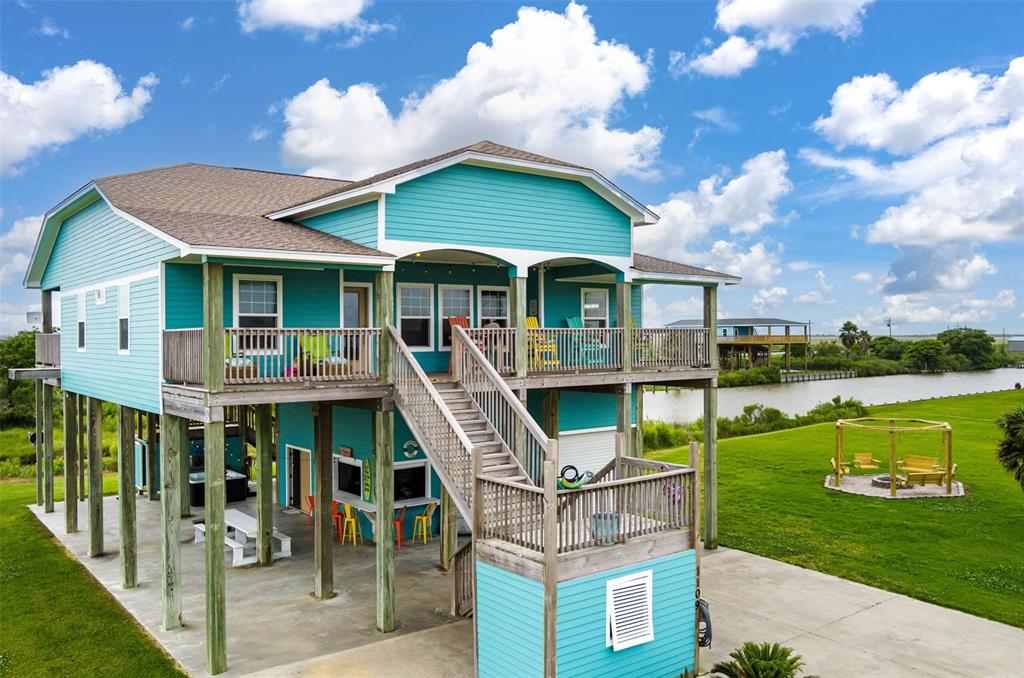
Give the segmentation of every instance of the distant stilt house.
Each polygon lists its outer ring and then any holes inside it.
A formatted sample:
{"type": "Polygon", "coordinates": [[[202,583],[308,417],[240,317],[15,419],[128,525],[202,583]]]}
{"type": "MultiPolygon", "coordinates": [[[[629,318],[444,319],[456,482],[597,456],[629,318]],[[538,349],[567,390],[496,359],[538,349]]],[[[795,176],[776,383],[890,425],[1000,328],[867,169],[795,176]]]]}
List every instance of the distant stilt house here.
{"type": "MultiPolygon", "coordinates": [[[[376,550],[377,629],[391,632],[403,615],[394,587],[401,540],[419,529],[439,534],[455,615],[474,614],[479,676],[627,675],[676,676],[694,667],[699,518],[702,514],[707,547],[716,545],[715,417],[717,398],[717,288],[740,278],[634,252],[633,229],[657,222],[658,216],[593,170],[486,141],[353,182],[190,163],[93,180],[47,212],[24,284],[42,293],[43,327],[37,338],[37,366],[12,375],[38,382],[42,502],[53,511],[52,388],[62,386],[69,413],[80,402],[89,470],[101,469],[100,404],[118,406],[120,474],[118,516],[123,587],[139,585],[135,519],[138,487],[162,503],[160,582],[164,629],[182,626],[181,558],[180,519],[203,508],[207,670],[216,675],[232,665],[225,624],[239,623],[225,607],[225,547],[235,549],[224,509],[255,485],[258,564],[270,564],[276,544],[274,520],[280,510],[306,512],[314,533],[311,579],[315,599],[332,598],[337,580],[367,574],[334,571],[334,510],[346,505],[376,550]],[[696,466],[652,463],[641,458],[642,393],[645,383],[702,388],[705,396],[704,506],[701,514],[696,466]],[[705,318],[684,326],[644,328],[641,286],[658,283],[702,288],[705,318]],[[568,466],[595,476],[576,489],[568,466]],[[470,537],[459,545],[459,523],[470,537]],[[50,310],[60,294],[60,318],[50,310]]],[[[101,493],[89,495],[88,529],[98,540],[90,554],[103,553],[101,493]]],[[[75,439],[65,440],[66,469],[74,468],[75,439]]],[[[70,486],[65,512],[79,510],[70,486]]],[[[340,607],[336,633],[347,628],[340,607]]]]}
{"type": "MultiPolygon", "coordinates": [[[[793,361],[793,346],[802,347],[798,352],[802,358],[803,369],[807,367],[810,323],[776,318],[718,318],[716,334],[720,365],[725,369],[742,369],[769,364],[773,351],[782,349],[785,369],[791,369],[793,361]]],[[[666,327],[683,329],[706,326],[703,319],[685,319],[670,323],[666,327]]]]}

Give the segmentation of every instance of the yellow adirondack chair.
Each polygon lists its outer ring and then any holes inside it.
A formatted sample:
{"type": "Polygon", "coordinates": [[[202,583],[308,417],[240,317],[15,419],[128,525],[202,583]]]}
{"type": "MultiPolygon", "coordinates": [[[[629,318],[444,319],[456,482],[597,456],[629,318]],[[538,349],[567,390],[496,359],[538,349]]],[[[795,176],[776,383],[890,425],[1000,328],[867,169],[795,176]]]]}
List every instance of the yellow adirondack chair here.
{"type": "Polygon", "coordinates": [[[556,366],[560,364],[557,353],[557,343],[538,333],[532,333],[528,330],[540,330],[539,322],[537,316],[528,316],[526,320],[528,353],[531,367],[556,366]]]}
{"type": "Polygon", "coordinates": [[[874,458],[870,452],[855,452],[854,468],[858,469],[867,470],[880,469],[880,461],[874,458]]]}
{"type": "Polygon", "coordinates": [[[348,364],[349,360],[332,349],[328,335],[300,335],[298,339],[299,347],[304,360],[308,361],[311,366],[331,365],[340,367],[348,364]]]}
{"type": "Polygon", "coordinates": [[[931,473],[940,469],[937,457],[933,457],[918,455],[906,455],[905,458],[897,461],[898,470],[910,473],[931,473]]]}

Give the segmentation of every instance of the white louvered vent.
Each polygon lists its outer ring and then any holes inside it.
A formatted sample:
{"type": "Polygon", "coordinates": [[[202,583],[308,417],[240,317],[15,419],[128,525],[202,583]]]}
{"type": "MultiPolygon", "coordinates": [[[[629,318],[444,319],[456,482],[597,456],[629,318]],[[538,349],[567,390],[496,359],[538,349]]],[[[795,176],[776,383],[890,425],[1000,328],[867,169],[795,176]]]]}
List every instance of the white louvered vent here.
{"type": "Polygon", "coordinates": [[[606,581],[606,601],[607,627],[606,645],[617,651],[654,640],[652,593],[652,569],[642,572],[606,581]]]}

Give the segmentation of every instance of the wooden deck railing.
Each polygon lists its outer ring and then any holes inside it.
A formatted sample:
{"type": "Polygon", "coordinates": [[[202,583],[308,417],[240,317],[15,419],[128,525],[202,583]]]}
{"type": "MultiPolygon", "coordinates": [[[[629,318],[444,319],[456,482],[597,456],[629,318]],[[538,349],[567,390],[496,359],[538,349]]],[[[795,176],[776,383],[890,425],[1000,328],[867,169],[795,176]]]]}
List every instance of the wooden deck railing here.
{"type": "Polygon", "coordinates": [[[710,330],[706,328],[632,328],[634,357],[633,366],[636,370],[685,367],[702,368],[710,367],[711,362],[710,345],[710,330]]]}
{"type": "Polygon", "coordinates": [[[529,374],[546,373],[617,371],[622,368],[623,328],[540,328],[527,330],[527,370],[529,374]]]}
{"type": "Polygon", "coordinates": [[[470,328],[463,330],[500,375],[515,375],[515,328],[470,328]]]}
{"type": "MultiPolygon", "coordinates": [[[[377,379],[380,328],[227,328],[225,332],[225,385],[273,384],[344,381],[367,381],[377,379]]],[[[163,372],[165,380],[186,384],[203,384],[203,353],[204,331],[200,329],[180,329],[163,331],[163,372]]]]}
{"type": "Polygon", "coordinates": [[[475,560],[473,556],[472,539],[461,546],[454,554],[452,560],[451,593],[451,616],[464,616],[474,611],[475,560]]]}
{"type": "Polygon", "coordinates": [[[511,452],[534,484],[539,486],[542,480],[543,464],[549,457],[550,440],[509,387],[471,335],[463,328],[455,326],[453,330],[452,341],[454,375],[501,439],[507,450],[511,452]]]}
{"type": "MultiPolygon", "coordinates": [[[[696,497],[695,470],[689,467],[630,458],[620,458],[611,463],[601,482],[593,482],[578,489],[557,491],[556,510],[550,513],[550,519],[557,521],[557,553],[564,554],[594,547],[627,542],[638,537],[690,528],[695,522],[696,497]]],[[[480,538],[500,539],[538,553],[544,553],[544,496],[542,488],[479,475],[477,492],[481,493],[480,538]]]]}
{"type": "Polygon", "coordinates": [[[59,367],[61,363],[61,358],[60,341],[61,335],[58,333],[35,333],[35,361],[37,366],[48,366],[59,367]]]}

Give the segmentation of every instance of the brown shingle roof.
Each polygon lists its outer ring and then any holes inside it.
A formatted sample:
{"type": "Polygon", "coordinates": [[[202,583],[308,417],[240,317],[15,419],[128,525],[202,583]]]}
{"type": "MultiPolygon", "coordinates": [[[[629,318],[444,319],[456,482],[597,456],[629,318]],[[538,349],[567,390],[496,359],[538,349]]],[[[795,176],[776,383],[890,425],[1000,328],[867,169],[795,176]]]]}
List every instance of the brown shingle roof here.
{"type": "Polygon", "coordinates": [[[216,247],[233,247],[327,254],[388,256],[383,252],[294,223],[267,219],[263,215],[281,205],[297,200],[307,200],[325,191],[345,186],[350,182],[337,180],[226,167],[190,163],[97,179],[95,183],[115,207],[190,245],[216,247]]]}
{"type": "Polygon", "coordinates": [[[719,278],[725,280],[731,280],[740,281],[739,277],[689,265],[635,252],[633,260],[633,268],[643,272],[719,278]]]}
{"type": "Polygon", "coordinates": [[[447,159],[469,151],[498,157],[552,165],[575,169],[590,169],[581,166],[485,140],[438,155],[417,161],[353,182],[347,182],[342,186],[333,188],[311,198],[296,200],[289,204],[278,207],[278,211],[338,194],[365,187],[447,159]]]}

